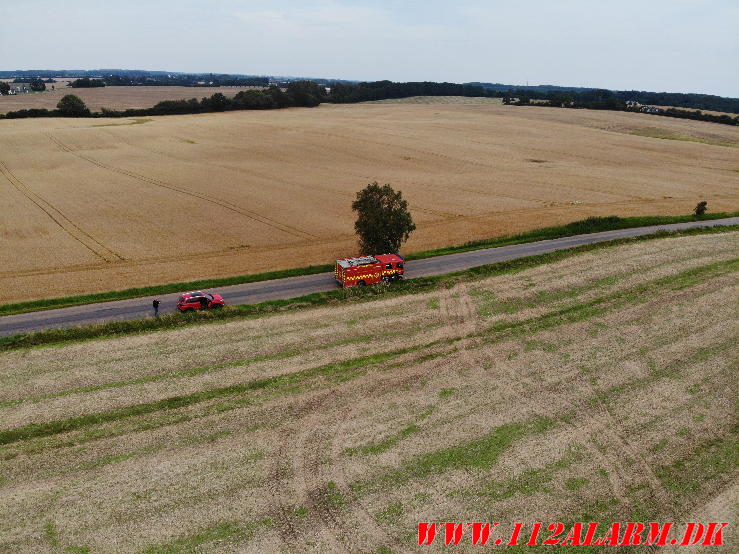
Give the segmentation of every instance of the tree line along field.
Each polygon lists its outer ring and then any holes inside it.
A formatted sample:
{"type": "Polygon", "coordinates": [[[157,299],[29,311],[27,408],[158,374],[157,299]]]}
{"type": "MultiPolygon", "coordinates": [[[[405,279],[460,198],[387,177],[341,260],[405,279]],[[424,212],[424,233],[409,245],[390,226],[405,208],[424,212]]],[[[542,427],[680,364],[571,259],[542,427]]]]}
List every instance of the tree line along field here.
{"type": "MultiPolygon", "coordinates": [[[[497,277],[459,277],[428,293],[334,305],[173,330],[0,353],[0,550],[23,552],[267,552],[275,551],[414,552],[417,521],[476,521],[531,522],[618,521],[734,521],[739,491],[736,479],[736,313],[739,234],[735,231],[646,241],[605,247],[497,277]]],[[[729,527],[724,535],[726,552],[737,549],[736,529],[729,527]]],[[[459,552],[477,552],[466,537],[459,552]]],[[[441,551],[442,538],[427,551],[441,551]]]]}
{"type": "MultiPolygon", "coordinates": [[[[159,86],[109,86],[98,88],[69,88],[66,83],[75,79],[57,79],[58,83],[47,83],[47,91],[25,94],[0,96],[0,113],[35,108],[55,109],[62,97],[70,93],[81,98],[92,111],[99,111],[103,108],[114,110],[124,110],[130,108],[149,108],[161,101],[183,99],[200,98],[218,93],[231,97],[242,90],[260,90],[264,87],[238,86],[209,87],[159,86]]],[[[4,80],[9,83],[13,80],[4,80]]]]}
{"type": "Polygon", "coordinates": [[[405,194],[418,227],[405,248],[406,253],[600,215],[688,214],[699,200],[708,200],[711,212],[736,210],[739,198],[738,130],[728,126],[626,113],[487,105],[410,105],[360,104],[261,112],[240,112],[134,119],[56,119],[3,121],[0,127],[0,188],[5,206],[0,228],[0,303],[321,264],[357,253],[350,206],[356,192],[370,182],[390,183],[405,194]]]}

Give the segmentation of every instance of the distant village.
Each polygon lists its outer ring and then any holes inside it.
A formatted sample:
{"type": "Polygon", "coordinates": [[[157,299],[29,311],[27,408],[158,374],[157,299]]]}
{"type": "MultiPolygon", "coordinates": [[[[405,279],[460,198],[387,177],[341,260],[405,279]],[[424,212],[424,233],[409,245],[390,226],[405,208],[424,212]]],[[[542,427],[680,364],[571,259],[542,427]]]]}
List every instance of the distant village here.
{"type": "Polygon", "coordinates": [[[662,108],[647,105],[643,105],[636,101],[632,100],[625,101],[627,109],[636,110],[645,113],[660,113],[664,111],[662,108]]]}

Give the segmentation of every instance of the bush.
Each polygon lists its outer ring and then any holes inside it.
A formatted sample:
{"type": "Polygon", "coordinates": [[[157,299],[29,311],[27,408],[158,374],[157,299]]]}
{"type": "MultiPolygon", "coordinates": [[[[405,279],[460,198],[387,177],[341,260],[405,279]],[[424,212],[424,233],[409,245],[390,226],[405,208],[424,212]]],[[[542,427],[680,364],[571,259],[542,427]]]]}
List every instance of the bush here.
{"type": "Polygon", "coordinates": [[[61,99],[57,105],[57,107],[59,114],[65,117],[88,117],[91,115],[89,110],[84,103],[79,97],[69,94],[71,95],[66,95],[61,99]]]}
{"type": "Polygon", "coordinates": [[[694,215],[697,216],[701,216],[705,214],[707,210],[707,201],[702,201],[698,203],[694,209],[694,215]]]}

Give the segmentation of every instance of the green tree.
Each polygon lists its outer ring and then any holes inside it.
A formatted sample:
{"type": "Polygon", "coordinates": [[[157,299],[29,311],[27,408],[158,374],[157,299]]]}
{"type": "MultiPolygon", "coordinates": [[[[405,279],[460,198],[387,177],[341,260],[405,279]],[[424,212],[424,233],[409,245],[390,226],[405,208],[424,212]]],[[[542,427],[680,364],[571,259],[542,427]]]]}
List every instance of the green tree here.
{"type": "Polygon", "coordinates": [[[30,81],[30,89],[33,91],[42,91],[46,90],[46,86],[44,82],[39,79],[34,79],[30,81]]]}
{"type": "Polygon", "coordinates": [[[85,117],[90,115],[90,112],[83,101],[77,96],[69,94],[64,96],[57,105],[57,108],[61,115],[67,117],[85,117]]]}
{"type": "Polygon", "coordinates": [[[326,98],[325,87],[317,84],[311,81],[294,81],[287,84],[286,94],[292,99],[292,104],[296,106],[307,107],[314,107],[319,105],[326,98]]]}
{"type": "Polygon", "coordinates": [[[0,82],[0,94],[5,95],[9,94],[10,89],[10,85],[6,82],[0,82]]]}
{"type": "Polygon", "coordinates": [[[352,204],[352,208],[358,215],[355,225],[355,230],[358,236],[360,249],[363,254],[397,253],[401,245],[416,228],[409,211],[407,201],[403,199],[400,191],[396,191],[388,184],[380,186],[377,182],[373,182],[357,193],[356,199],[352,204]]]}

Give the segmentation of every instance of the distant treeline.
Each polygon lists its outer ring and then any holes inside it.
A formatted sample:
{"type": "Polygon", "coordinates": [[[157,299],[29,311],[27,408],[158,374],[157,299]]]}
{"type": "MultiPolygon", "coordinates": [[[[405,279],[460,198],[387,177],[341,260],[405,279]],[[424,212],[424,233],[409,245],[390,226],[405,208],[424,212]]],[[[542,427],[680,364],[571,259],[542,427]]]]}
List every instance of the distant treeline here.
{"type": "Polygon", "coordinates": [[[69,86],[73,88],[96,88],[105,86],[105,82],[101,79],[91,79],[86,77],[82,78],[69,82],[69,86]]]}
{"type": "Polygon", "coordinates": [[[500,96],[495,91],[491,91],[479,86],[450,83],[422,82],[413,82],[399,83],[385,80],[386,81],[368,82],[354,84],[334,83],[330,85],[331,91],[328,101],[335,103],[349,103],[416,96],[456,96],[479,97],[496,97],[500,96]]]}
{"type": "MultiPolygon", "coordinates": [[[[28,82],[32,79],[44,79],[57,77],[99,79],[109,86],[182,86],[202,87],[229,86],[268,86],[275,83],[286,84],[293,81],[311,81],[334,88],[339,84],[373,89],[376,97],[367,97],[370,90],[362,90],[359,94],[363,99],[347,100],[350,95],[345,91],[336,97],[338,102],[349,102],[419,95],[446,95],[516,97],[526,96],[531,99],[549,100],[549,93],[569,93],[575,95],[587,94],[602,89],[550,85],[516,86],[499,83],[471,82],[462,84],[442,83],[393,83],[386,81],[371,83],[320,78],[273,77],[238,74],[186,73],[159,71],[116,69],[97,69],[93,70],[20,70],[0,71],[0,79],[16,79],[20,82],[28,82]],[[435,92],[443,89],[469,92],[435,92]],[[423,89],[435,91],[426,94],[423,89]],[[458,90],[450,87],[463,87],[458,90]]],[[[739,114],[739,98],[729,98],[706,94],[633,91],[609,91],[624,102],[635,101],[641,104],[678,107],[696,110],[708,110],[739,114]]]]}
{"type": "Polygon", "coordinates": [[[238,77],[226,75],[183,75],[175,74],[173,75],[158,75],[154,76],[146,75],[111,75],[101,78],[104,84],[110,86],[175,86],[198,87],[245,86],[260,86],[265,87],[269,86],[270,81],[269,77],[238,77]]]}
{"type": "Polygon", "coordinates": [[[238,110],[256,110],[277,109],[291,107],[315,107],[325,100],[325,88],[310,81],[296,81],[288,84],[285,91],[274,85],[264,90],[254,90],[240,91],[233,97],[227,97],[220,92],[199,100],[195,98],[187,100],[168,100],[160,102],[150,108],[118,110],[111,110],[104,108],[99,112],[91,112],[80,98],[74,95],[67,95],[61,99],[55,110],[41,109],[26,109],[9,112],[0,117],[10,119],[48,117],[137,117],[155,115],[166,115],[204,113],[238,110]]]}
{"type": "MultiPolygon", "coordinates": [[[[669,106],[693,109],[716,111],[739,114],[739,98],[731,98],[705,94],[637,91],[633,90],[629,91],[606,90],[616,98],[624,102],[633,101],[646,105],[669,106]]],[[[581,95],[586,102],[588,95],[600,96],[604,89],[575,87],[566,87],[551,85],[521,86],[515,87],[498,83],[484,83],[474,82],[466,84],[481,86],[487,90],[498,92],[500,97],[522,96],[534,99],[551,99],[551,94],[568,93],[576,98],[581,95]]]]}
{"type": "Polygon", "coordinates": [[[45,83],[56,83],[56,80],[50,78],[44,79],[40,79],[33,77],[21,77],[15,78],[12,82],[17,84],[24,83],[30,83],[39,80],[45,83]]]}
{"type": "Polygon", "coordinates": [[[502,101],[506,104],[557,107],[566,108],[645,112],[651,114],[686,119],[691,119],[731,125],[739,125],[739,116],[708,114],[698,110],[691,111],[674,107],[664,108],[658,108],[648,105],[643,107],[637,99],[625,98],[625,93],[601,89],[592,89],[581,92],[555,92],[531,94],[526,90],[521,89],[507,91],[502,101]]]}
{"type": "Polygon", "coordinates": [[[204,82],[200,78],[186,76],[172,77],[140,77],[142,78],[113,75],[100,78],[91,78],[85,77],[69,82],[69,86],[73,88],[91,88],[109,86],[173,86],[196,87],[247,86],[253,86],[268,87],[270,78],[264,77],[238,78],[215,78],[204,82]]]}
{"type": "MultiPolygon", "coordinates": [[[[566,89],[562,87],[552,87],[549,91],[525,89],[498,90],[474,84],[467,84],[420,82],[399,83],[387,81],[380,81],[367,83],[349,84],[338,83],[332,84],[328,102],[339,103],[349,103],[416,96],[455,96],[478,97],[501,97],[506,104],[625,111],[640,111],[641,106],[635,107],[627,105],[627,101],[645,104],[644,99],[656,99],[660,102],[667,102],[675,97],[704,97],[726,101],[722,104],[737,111],[729,113],[739,113],[739,99],[720,98],[707,95],[692,95],[665,93],[638,93],[634,95],[630,92],[599,89],[566,89]]],[[[706,121],[732,125],[739,125],[739,118],[726,115],[707,114],[700,111],[690,111],[672,108],[649,112],[657,115],[706,121]]],[[[681,107],[692,103],[685,98],[681,98],[680,103],[673,106],[681,107]]]]}
{"type": "Polygon", "coordinates": [[[581,91],[552,91],[546,92],[534,91],[524,88],[518,88],[513,90],[501,91],[495,91],[497,96],[519,98],[533,100],[546,100],[554,103],[558,102],[567,103],[573,102],[582,106],[589,104],[595,109],[614,109],[620,107],[625,108],[628,101],[635,102],[643,105],[664,106],[693,109],[708,110],[739,114],[739,99],[697,94],[640,92],[636,91],[614,91],[603,89],[589,89],[581,91]]]}
{"type": "MultiPolygon", "coordinates": [[[[102,81],[103,85],[114,86],[178,86],[201,87],[236,86],[269,86],[270,78],[266,76],[239,75],[204,73],[190,74],[159,71],[107,69],[98,70],[26,70],[0,71],[0,79],[16,78],[16,82],[28,82],[32,79],[47,78],[76,78],[77,82],[102,81]]],[[[76,88],[87,86],[83,84],[70,85],[76,88]]]]}
{"type": "MultiPolygon", "coordinates": [[[[87,110],[67,111],[39,109],[23,110],[6,113],[5,118],[74,116],[79,117],[122,117],[177,114],[202,113],[235,110],[276,109],[288,107],[314,107],[323,102],[338,103],[350,103],[417,96],[501,97],[505,104],[624,111],[644,111],[644,107],[636,105],[637,99],[629,97],[627,93],[602,89],[535,91],[524,89],[495,90],[478,85],[449,83],[419,82],[399,83],[388,81],[362,83],[330,82],[328,88],[312,81],[293,81],[287,83],[285,90],[273,85],[263,90],[241,91],[231,98],[219,93],[200,99],[162,101],[151,108],[139,109],[129,109],[120,111],[104,109],[94,114],[87,110]]],[[[739,125],[739,117],[734,117],[673,108],[659,109],[650,108],[649,112],[658,115],[733,125],[739,125]]],[[[95,79],[82,78],[75,81],[79,87],[102,86],[95,79]]],[[[659,97],[662,102],[669,99],[659,97]]]]}

